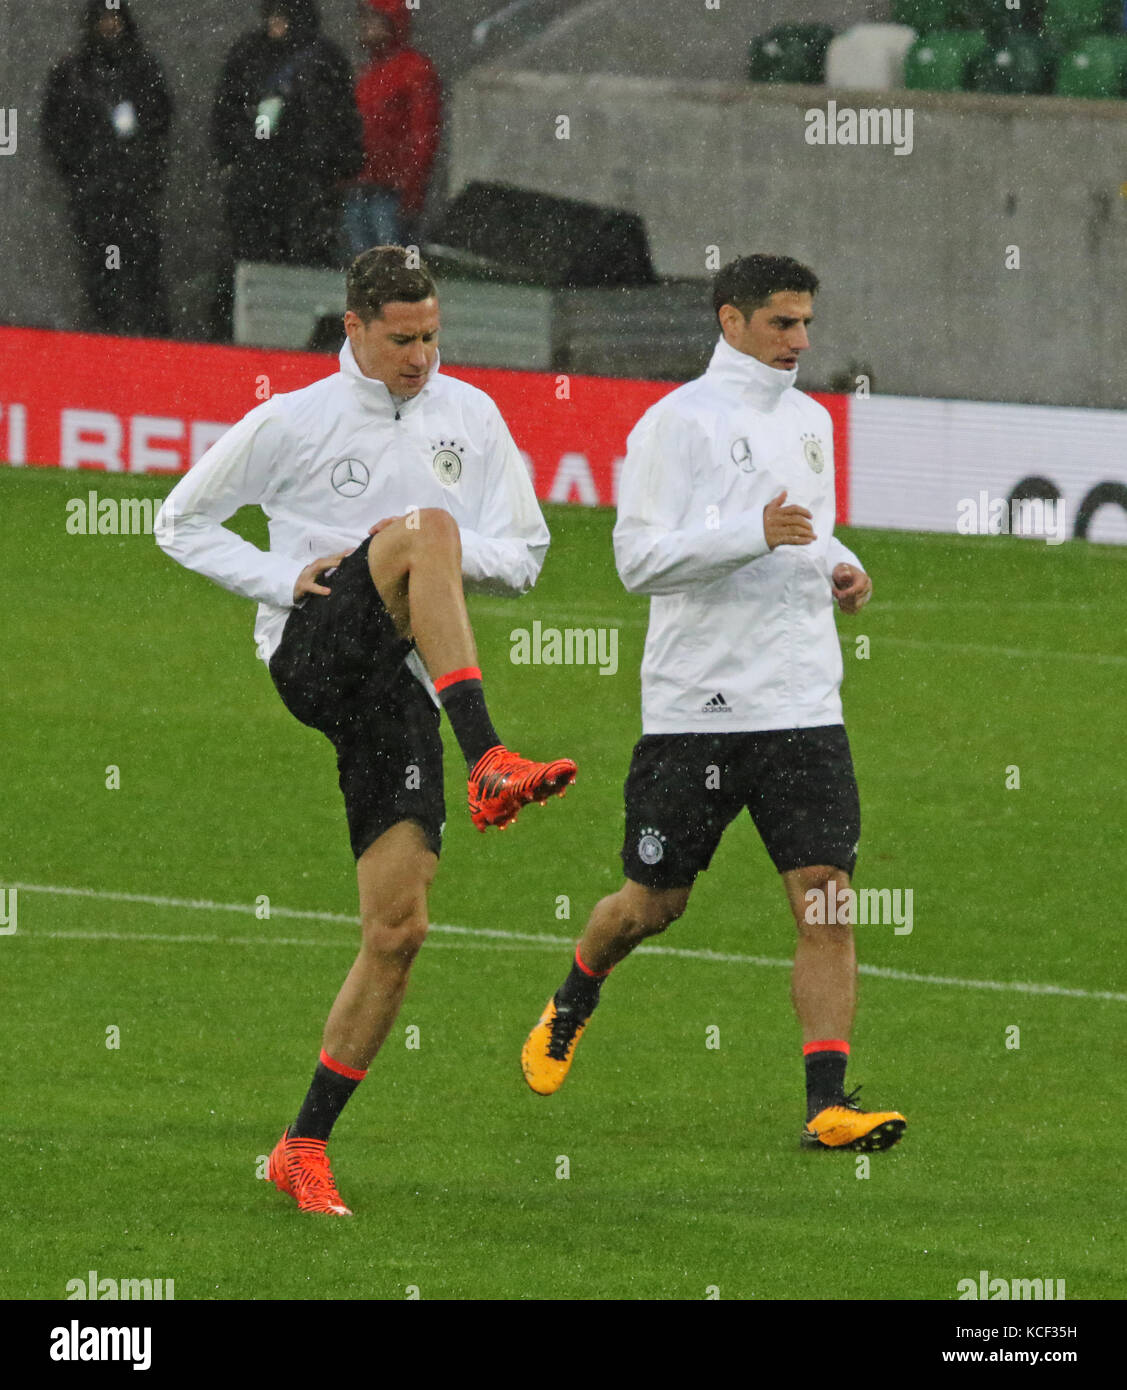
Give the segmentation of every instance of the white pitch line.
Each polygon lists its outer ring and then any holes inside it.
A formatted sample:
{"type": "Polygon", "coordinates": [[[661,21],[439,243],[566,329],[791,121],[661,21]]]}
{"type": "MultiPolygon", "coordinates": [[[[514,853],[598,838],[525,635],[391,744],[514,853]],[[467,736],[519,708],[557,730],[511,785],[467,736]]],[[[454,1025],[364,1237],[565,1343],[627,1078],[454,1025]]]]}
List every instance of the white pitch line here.
{"type": "MultiPolygon", "coordinates": [[[[877,643],[923,650],[944,651],[1009,659],[1044,661],[1076,660],[1103,665],[1127,666],[1127,655],[1093,652],[1063,651],[933,641],[922,639],[902,638],[875,634],[872,640],[877,643]]],[[[841,635],[843,643],[853,639],[845,635],[841,635]]]]}
{"type": "MultiPolygon", "coordinates": [[[[356,950],[356,941],[274,937],[238,937],[195,934],[130,933],[75,930],[25,932],[31,939],[107,941],[202,945],[271,946],[327,948],[342,950],[356,950]]],[[[429,949],[481,950],[514,952],[549,949],[558,953],[559,943],[552,938],[535,945],[526,942],[428,941],[429,949]]]]}
{"type": "MultiPolygon", "coordinates": [[[[1107,666],[1127,666],[1127,655],[1113,653],[1035,649],[970,643],[956,643],[917,638],[903,638],[879,633],[870,633],[873,642],[892,646],[1010,660],[1014,659],[1036,661],[1078,661],[1107,666]]],[[[574,628],[595,625],[609,629],[643,628],[648,626],[648,618],[597,613],[576,608],[567,610],[554,607],[537,608],[535,616],[540,621],[555,621],[574,628]]],[[[842,645],[847,646],[854,641],[855,634],[843,631],[838,634],[842,645]]],[[[507,617],[502,613],[484,613],[482,617],[507,617]]],[[[912,606],[888,602],[888,609],[912,606]]],[[[522,630],[528,630],[532,617],[524,622],[522,630]]]]}
{"type": "MultiPolygon", "coordinates": [[[[860,964],[858,973],[876,978],[949,987],[1127,1003],[1127,994],[1021,981],[994,981],[947,977],[860,964]]],[[[318,946],[347,949],[356,942],[318,941],[270,936],[254,937],[225,937],[209,935],[76,931],[25,932],[33,938],[164,942],[168,944],[318,946]]],[[[231,912],[254,916],[254,904],[227,903],[82,888],[12,882],[0,887],[24,892],[141,904],[165,908],[231,912]]],[[[433,942],[434,947],[507,950],[572,948],[576,938],[433,923],[428,931],[489,941],[433,942]]],[[[789,969],[794,965],[792,960],[690,948],[640,946],[633,954],[656,955],[714,963],[789,969]]],[[[343,923],[358,927],[358,918],[345,914],[271,906],[271,917],[343,923]]]]}

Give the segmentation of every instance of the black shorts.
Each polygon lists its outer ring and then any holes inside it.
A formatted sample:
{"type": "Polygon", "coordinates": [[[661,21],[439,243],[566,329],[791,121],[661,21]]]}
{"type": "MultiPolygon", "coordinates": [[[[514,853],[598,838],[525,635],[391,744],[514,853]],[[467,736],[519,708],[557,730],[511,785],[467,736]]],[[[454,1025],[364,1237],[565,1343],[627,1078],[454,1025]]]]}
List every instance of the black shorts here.
{"type": "Polygon", "coordinates": [[[429,848],[438,855],[445,821],[440,711],[405,661],[414,643],[399,636],[369,573],[366,540],[322,581],[331,591],[330,595],[309,595],[291,611],[268,669],[285,705],[298,720],[324,733],[334,745],[353,853],[357,860],[383,832],[404,819],[421,824],[429,848]]]}
{"type": "Polygon", "coordinates": [[[724,830],[746,805],[777,871],[825,864],[854,872],[860,833],[859,801],[849,745],[843,725],[761,732],[643,736],[636,745],[625,785],[626,829],[621,855],[627,879],[657,889],[688,886],[708,867],[724,830]]]}

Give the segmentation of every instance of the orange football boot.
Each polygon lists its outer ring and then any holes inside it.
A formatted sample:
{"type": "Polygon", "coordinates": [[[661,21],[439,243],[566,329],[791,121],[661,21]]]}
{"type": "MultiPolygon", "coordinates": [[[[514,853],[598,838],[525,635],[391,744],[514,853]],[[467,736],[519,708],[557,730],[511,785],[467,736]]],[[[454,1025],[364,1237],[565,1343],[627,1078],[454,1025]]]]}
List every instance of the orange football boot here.
{"type": "Polygon", "coordinates": [[[294,1197],[300,1210],[348,1217],[353,1214],[343,1201],[333,1179],[326,1152],[326,1141],[309,1138],[288,1139],[288,1127],[270,1155],[268,1177],[281,1192],[294,1197]]]}
{"type": "Polygon", "coordinates": [[[495,745],[480,758],[470,773],[468,784],[469,806],[473,823],[483,833],[489,825],[503,828],[514,821],[521,808],[533,800],[543,804],[551,795],[565,795],[564,789],[574,781],[578,768],[571,759],[560,759],[547,763],[528,761],[501,745],[495,745]]]}
{"type": "Polygon", "coordinates": [[[568,1074],[576,1046],[589,1020],[570,1010],[560,1011],[552,997],[525,1042],[521,1054],[521,1065],[526,1082],[532,1090],[541,1095],[550,1095],[559,1089],[568,1074]]]}
{"type": "Polygon", "coordinates": [[[866,1112],[855,1101],[861,1087],[857,1087],[841,1103],[824,1108],[809,1120],[801,1134],[801,1147],[815,1149],[842,1149],[865,1152],[881,1151],[892,1147],[902,1138],[907,1122],[899,1112],[866,1112]]]}

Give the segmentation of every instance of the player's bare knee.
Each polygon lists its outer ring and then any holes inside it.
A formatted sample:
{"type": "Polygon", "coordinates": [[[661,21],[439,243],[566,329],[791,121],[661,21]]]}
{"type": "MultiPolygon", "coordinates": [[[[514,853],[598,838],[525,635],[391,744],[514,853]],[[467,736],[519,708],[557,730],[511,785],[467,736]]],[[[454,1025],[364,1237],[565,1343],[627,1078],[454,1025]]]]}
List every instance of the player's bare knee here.
{"type": "Polygon", "coordinates": [[[423,545],[456,551],[460,556],[461,548],[460,531],[457,523],[451,513],[441,508],[423,508],[408,516],[407,530],[416,546],[423,545]]]}
{"type": "Polygon", "coordinates": [[[812,866],[795,872],[790,883],[791,904],[797,929],[803,937],[829,945],[841,945],[851,939],[852,929],[851,921],[838,921],[838,913],[846,892],[850,886],[850,876],[846,871],[832,866],[812,866]]]}
{"type": "Polygon", "coordinates": [[[626,889],[619,896],[619,912],[623,933],[634,940],[642,940],[661,933],[684,913],[688,895],[687,890],[654,891],[650,890],[638,891],[626,889]]]}
{"type": "Polygon", "coordinates": [[[819,865],[800,868],[793,872],[794,880],[800,892],[804,893],[813,889],[825,892],[831,879],[837,880],[838,888],[848,886],[849,876],[844,870],[828,865],[819,865]]]}
{"type": "Polygon", "coordinates": [[[425,911],[414,905],[396,907],[365,917],[362,922],[364,947],[367,951],[393,960],[405,966],[411,963],[423,945],[428,929],[428,919],[425,911]]]}

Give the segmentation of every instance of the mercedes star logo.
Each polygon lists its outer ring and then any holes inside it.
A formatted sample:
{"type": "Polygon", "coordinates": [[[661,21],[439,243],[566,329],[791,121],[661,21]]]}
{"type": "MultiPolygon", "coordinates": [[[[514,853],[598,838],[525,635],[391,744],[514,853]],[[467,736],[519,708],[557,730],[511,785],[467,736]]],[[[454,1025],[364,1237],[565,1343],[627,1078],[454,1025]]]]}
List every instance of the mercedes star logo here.
{"type": "Polygon", "coordinates": [[[331,478],[333,488],[340,494],[347,497],[357,497],[366,490],[370,480],[369,468],[361,461],[356,459],[344,459],[334,465],[331,478]]]}

